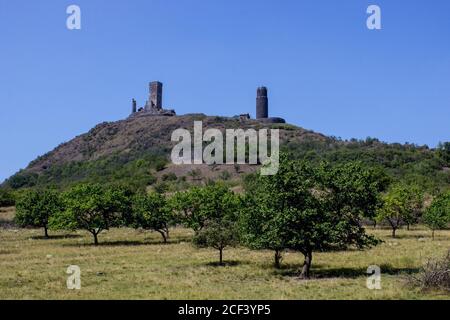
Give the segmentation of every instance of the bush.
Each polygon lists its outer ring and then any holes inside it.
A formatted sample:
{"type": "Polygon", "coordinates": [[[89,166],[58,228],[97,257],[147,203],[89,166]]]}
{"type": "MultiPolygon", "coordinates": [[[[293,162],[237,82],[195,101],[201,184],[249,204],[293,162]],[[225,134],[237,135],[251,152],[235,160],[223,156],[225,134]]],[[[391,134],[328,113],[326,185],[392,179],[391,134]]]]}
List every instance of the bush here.
{"type": "Polygon", "coordinates": [[[225,181],[230,179],[231,177],[231,176],[230,172],[225,170],[226,171],[222,171],[219,175],[219,177],[220,179],[225,181]]]}
{"type": "Polygon", "coordinates": [[[10,191],[2,188],[1,190],[0,188],[0,207],[4,207],[13,206],[15,205],[15,198],[14,194],[10,191]]]}
{"type": "Polygon", "coordinates": [[[410,281],[415,285],[418,286],[423,290],[441,290],[450,291],[450,250],[445,257],[441,259],[429,259],[427,263],[423,267],[421,272],[418,277],[411,277],[410,281]]]}
{"type": "Polygon", "coordinates": [[[159,171],[157,172],[164,170],[166,166],[167,163],[168,162],[162,159],[160,159],[156,161],[154,165],[156,171],[159,171]]]}
{"type": "Polygon", "coordinates": [[[164,181],[176,181],[177,179],[177,178],[176,174],[172,173],[166,173],[168,174],[163,174],[161,178],[163,182],[164,181]]]}
{"type": "Polygon", "coordinates": [[[29,187],[33,187],[36,185],[38,176],[34,173],[29,173],[19,172],[19,173],[13,176],[7,180],[7,184],[13,189],[17,189],[29,187]]]}

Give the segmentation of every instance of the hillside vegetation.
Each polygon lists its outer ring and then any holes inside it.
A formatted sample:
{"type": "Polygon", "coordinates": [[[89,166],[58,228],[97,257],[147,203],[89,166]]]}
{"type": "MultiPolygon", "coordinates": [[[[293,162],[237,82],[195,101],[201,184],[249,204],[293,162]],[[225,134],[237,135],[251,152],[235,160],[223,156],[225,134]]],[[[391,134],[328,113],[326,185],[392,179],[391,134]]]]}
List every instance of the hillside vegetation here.
{"type": "Polygon", "coordinates": [[[358,159],[369,166],[384,168],[394,180],[402,180],[419,184],[432,193],[444,188],[450,184],[450,143],[443,144],[437,149],[411,144],[387,144],[374,139],[344,141],[291,125],[265,124],[252,120],[242,122],[235,118],[217,117],[210,117],[200,114],[183,116],[171,117],[140,117],[100,124],[88,132],[60,145],[52,151],[32,161],[28,167],[18,172],[3,183],[3,188],[18,189],[53,186],[64,189],[80,182],[124,183],[141,189],[151,185],[162,190],[181,189],[187,186],[186,181],[204,183],[210,180],[229,180],[232,185],[240,184],[242,176],[256,170],[256,166],[241,165],[237,166],[224,165],[204,167],[190,166],[172,166],[169,162],[170,152],[174,144],[170,141],[171,133],[178,128],[185,128],[192,131],[194,121],[203,120],[203,129],[216,128],[221,130],[237,128],[248,129],[275,128],[280,129],[282,149],[290,152],[295,158],[310,160],[317,163],[323,160],[333,163],[342,163],[358,159]]]}

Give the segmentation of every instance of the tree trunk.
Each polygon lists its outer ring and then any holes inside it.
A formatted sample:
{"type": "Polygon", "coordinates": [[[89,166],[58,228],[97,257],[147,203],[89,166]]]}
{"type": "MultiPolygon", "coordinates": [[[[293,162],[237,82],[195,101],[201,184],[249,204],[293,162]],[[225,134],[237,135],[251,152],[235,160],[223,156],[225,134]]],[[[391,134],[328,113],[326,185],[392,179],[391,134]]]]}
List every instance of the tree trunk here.
{"type": "Polygon", "coordinates": [[[435,238],[435,231],[433,228],[432,233],[432,240],[436,239],[435,238]]]}
{"type": "Polygon", "coordinates": [[[393,238],[396,238],[396,228],[393,228],[392,235],[393,238]]]}
{"type": "Polygon", "coordinates": [[[221,249],[223,248],[219,249],[219,253],[220,257],[219,260],[219,264],[222,265],[223,263],[223,249],[221,249]]]}
{"type": "Polygon", "coordinates": [[[44,226],[44,230],[45,238],[49,239],[47,238],[49,238],[48,231],[48,227],[46,226],[44,226]]]}
{"type": "Polygon", "coordinates": [[[94,245],[97,246],[99,244],[98,239],[98,233],[94,231],[93,233],[94,239],[94,245]]]}
{"type": "Polygon", "coordinates": [[[300,276],[301,279],[308,279],[310,276],[310,270],[312,262],[312,251],[308,251],[304,256],[305,257],[304,262],[300,276]]]}
{"type": "Polygon", "coordinates": [[[410,224],[408,222],[407,227],[408,232],[410,229],[410,224]]]}
{"type": "Polygon", "coordinates": [[[162,230],[157,230],[161,235],[163,238],[163,242],[166,243],[167,243],[167,238],[166,233],[162,230]]]}
{"type": "Polygon", "coordinates": [[[282,256],[282,255],[280,250],[275,250],[274,259],[274,264],[276,269],[280,269],[281,267],[281,262],[280,264],[282,256]]]}

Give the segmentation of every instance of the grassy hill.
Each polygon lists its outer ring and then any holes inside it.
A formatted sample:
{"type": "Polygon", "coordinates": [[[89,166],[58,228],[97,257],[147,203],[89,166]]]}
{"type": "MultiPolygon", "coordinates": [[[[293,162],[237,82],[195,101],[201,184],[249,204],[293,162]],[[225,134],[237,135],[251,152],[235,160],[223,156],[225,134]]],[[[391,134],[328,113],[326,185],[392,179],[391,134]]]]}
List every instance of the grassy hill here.
{"type": "Polygon", "coordinates": [[[49,186],[64,188],[83,181],[110,183],[114,182],[131,184],[138,188],[149,186],[163,190],[182,189],[193,183],[204,183],[210,180],[227,180],[232,185],[240,184],[242,176],[255,171],[258,167],[249,165],[191,166],[173,166],[169,161],[170,152],[174,144],[170,140],[171,134],[175,129],[184,128],[192,131],[194,121],[203,120],[203,129],[216,128],[221,130],[237,128],[249,129],[274,128],[280,129],[282,150],[289,151],[297,158],[305,158],[315,162],[323,160],[336,163],[359,160],[370,166],[382,167],[395,179],[401,179],[418,183],[428,190],[433,190],[448,187],[450,179],[448,152],[410,144],[387,144],[374,139],[344,141],[295,126],[287,124],[264,124],[254,120],[242,122],[235,118],[191,114],[177,117],[149,116],[136,117],[114,122],[101,123],[88,132],[60,145],[50,152],[32,161],[27,168],[20,171],[4,182],[2,186],[14,189],[49,186]]]}

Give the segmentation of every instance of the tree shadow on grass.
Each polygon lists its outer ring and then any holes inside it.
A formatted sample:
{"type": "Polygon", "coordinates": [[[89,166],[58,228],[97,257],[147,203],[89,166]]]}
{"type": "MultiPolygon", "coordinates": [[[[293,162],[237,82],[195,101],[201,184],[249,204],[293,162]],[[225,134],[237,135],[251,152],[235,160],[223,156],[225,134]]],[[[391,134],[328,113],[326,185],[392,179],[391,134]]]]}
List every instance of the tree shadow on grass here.
{"type": "Polygon", "coordinates": [[[245,264],[247,264],[249,263],[245,261],[231,260],[225,260],[227,261],[223,261],[221,265],[218,261],[208,262],[203,264],[204,266],[213,267],[233,267],[245,264]]]}
{"type": "Polygon", "coordinates": [[[413,234],[397,234],[395,238],[394,238],[391,236],[385,238],[385,242],[394,242],[398,240],[405,239],[417,239],[417,240],[421,238],[430,238],[431,240],[431,232],[428,234],[424,232],[424,233],[417,234],[419,233],[413,234]]]}
{"type": "Polygon", "coordinates": [[[69,234],[67,235],[49,235],[49,237],[48,238],[44,236],[34,236],[30,237],[31,239],[36,240],[54,240],[69,239],[82,238],[82,236],[80,235],[73,234],[69,234]]]}
{"type": "Polygon", "coordinates": [[[165,244],[162,239],[160,240],[156,239],[136,240],[124,240],[102,241],[100,236],[99,238],[99,243],[100,244],[96,245],[92,242],[78,243],[63,244],[63,246],[69,246],[78,247],[82,246],[91,247],[115,247],[138,246],[145,246],[154,245],[163,246],[167,246],[180,243],[185,241],[176,238],[172,239],[168,239],[165,244]]]}
{"type": "Polygon", "coordinates": [[[166,243],[163,242],[162,238],[160,239],[150,238],[146,238],[142,241],[146,244],[155,245],[166,245],[175,244],[186,243],[190,243],[192,242],[192,238],[188,237],[184,237],[182,236],[180,237],[168,238],[166,243]]]}
{"type": "Polygon", "coordinates": [[[131,241],[127,240],[113,241],[103,241],[103,243],[100,239],[98,245],[96,245],[92,242],[74,243],[63,244],[62,246],[73,247],[114,247],[133,246],[141,246],[148,245],[148,243],[141,241],[131,241]]]}
{"type": "Polygon", "coordinates": [[[0,219],[0,229],[8,229],[17,228],[17,226],[13,221],[0,219]]]}
{"type": "MultiPolygon", "coordinates": [[[[370,275],[367,272],[367,268],[360,267],[350,268],[352,267],[330,268],[320,265],[313,265],[311,272],[311,279],[343,278],[352,279],[360,277],[366,277],[370,275]]],[[[385,264],[380,266],[381,274],[396,275],[409,275],[414,274],[420,272],[420,268],[396,268],[385,264]]],[[[302,266],[302,263],[297,265],[288,265],[274,271],[274,274],[282,276],[291,277],[298,277],[302,266]]]]}

